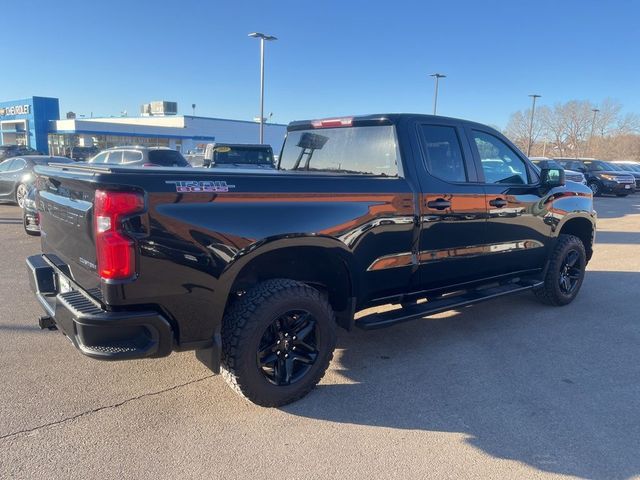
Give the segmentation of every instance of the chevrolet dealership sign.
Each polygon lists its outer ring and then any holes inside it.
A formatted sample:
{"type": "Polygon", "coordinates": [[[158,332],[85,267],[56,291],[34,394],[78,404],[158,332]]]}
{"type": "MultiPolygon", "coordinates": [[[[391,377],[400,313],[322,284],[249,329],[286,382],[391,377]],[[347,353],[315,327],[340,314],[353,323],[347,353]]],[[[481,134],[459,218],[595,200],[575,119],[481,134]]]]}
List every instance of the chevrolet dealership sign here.
{"type": "Polygon", "coordinates": [[[31,105],[27,104],[22,105],[16,105],[8,107],[0,107],[0,117],[4,116],[17,115],[26,115],[30,114],[31,105]]]}

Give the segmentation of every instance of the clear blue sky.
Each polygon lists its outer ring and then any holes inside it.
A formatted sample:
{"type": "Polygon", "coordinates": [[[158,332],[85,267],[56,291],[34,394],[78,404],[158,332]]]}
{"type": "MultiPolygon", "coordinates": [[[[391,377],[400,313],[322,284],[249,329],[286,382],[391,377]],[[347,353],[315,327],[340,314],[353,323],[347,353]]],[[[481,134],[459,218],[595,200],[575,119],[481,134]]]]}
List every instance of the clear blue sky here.
{"type": "Polygon", "coordinates": [[[266,112],[274,112],[273,121],[285,123],[295,119],[351,114],[406,111],[430,113],[432,107],[433,81],[426,75],[436,71],[448,74],[441,84],[438,112],[504,127],[511,112],[529,107],[528,93],[542,93],[541,105],[580,98],[597,102],[609,96],[623,103],[626,111],[640,112],[640,63],[637,56],[640,43],[640,2],[615,0],[467,1],[287,1],[104,0],[26,0],[1,2],[3,39],[0,43],[0,100],[9,100],[35,95],[60,97],[62,112],[72,110],[80,114],[117,115],[123,110],[136,115],[142,102],[162,99],[178,101],[181,113],[190,114],[192,102],[197,104],[197,115],[249,119],[258,114],[259,72],[259,42],[246,36],[252,30],[278,35],[279,41],[267,45],[266,112]]]}

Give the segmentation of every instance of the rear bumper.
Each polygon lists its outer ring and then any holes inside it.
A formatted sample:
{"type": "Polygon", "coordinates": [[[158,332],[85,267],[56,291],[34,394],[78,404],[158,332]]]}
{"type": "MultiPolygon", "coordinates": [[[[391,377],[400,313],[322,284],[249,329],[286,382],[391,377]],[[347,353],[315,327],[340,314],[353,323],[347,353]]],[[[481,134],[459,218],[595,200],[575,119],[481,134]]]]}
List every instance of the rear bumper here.
{"type": "Polygon", "coordinates": [[[83,354],[97,359],[114,360],[165,356],[171,353],[173,345],[173,335],[171,327],[167,320],[157,312],[150,310],[107,311],[98,302],[82,290],[75,288],[64,292],[60,291],[60,279],[69,280],[62,268],[55,266],[41,255],[35,255],[27,258],[27,265],[31,287],[38,300],[47,314],[57,326],[83,354]]]}

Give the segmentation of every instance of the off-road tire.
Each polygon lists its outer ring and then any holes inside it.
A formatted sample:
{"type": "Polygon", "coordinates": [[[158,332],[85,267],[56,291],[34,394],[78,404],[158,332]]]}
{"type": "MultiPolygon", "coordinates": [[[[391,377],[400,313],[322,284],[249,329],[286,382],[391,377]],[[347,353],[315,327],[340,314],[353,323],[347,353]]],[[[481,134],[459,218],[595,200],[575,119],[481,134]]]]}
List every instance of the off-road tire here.
{"type": "Polygon", "coordinates": [[[556,245],[550,259],[545,276],[543,285],[535,289],[534,292],[538,299],[545,304],[556,306],[562,306],[571,303],[578,294],[584,279],[586,264],[586,255],[584,246],[582,242],[578,237],[571,235],[561,234],[558,238],[556,245]],[[566,294],[561,290],[559,281],[561,270],[568,253],[573,250],[577,251],[579,255],[579,269],[581,273],[576,287],[570,294],[566,294]]]}
{"type": "Polygon", "coordinates": [[[268,407],[282,406],[300,399],[310,392],[324,375],[333,357],[336,341],[336,325],[334,313],[327,299],[317,290],[303,283],[286,279],[272,279],[260,283],[246,293],[231,306],[223,321],[222,336],[222,375],[234,391],[247,400],[261,406],[268,407]],[[267,328],[275,319],[289,311],[303,308],[313,315],[317,323],[319,335],[318,342],[318,356],[310,370],[298,381],[289,385],[279,386],[269,382],[263,374],[257,363],[257,353],[262,336],[267,328]]]}

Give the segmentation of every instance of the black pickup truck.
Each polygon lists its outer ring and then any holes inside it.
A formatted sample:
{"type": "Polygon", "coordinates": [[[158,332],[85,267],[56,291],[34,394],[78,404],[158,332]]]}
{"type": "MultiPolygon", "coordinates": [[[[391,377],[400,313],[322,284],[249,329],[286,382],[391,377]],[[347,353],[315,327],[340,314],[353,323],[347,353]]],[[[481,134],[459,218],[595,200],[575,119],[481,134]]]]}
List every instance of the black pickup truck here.
{"type": "Polygon", "coordinates": [[[40,319],[40,327],[59,328],[83,354],[104,360],[167,356],[174,350],[195,350],[197,357],[215,372],[221,371],[237,393],[262,406],[280,406],[306,395],[322,377],[333,356],[337,327],[377,328],[520,291],[531,290],[545,303],[558,306],[570,303],[580,290],[594,241],[595,217],[590,188],[564,179],[564,172],[558,165],[536,167],[500,133],[479,123],[410,113],[292,122],[276,170],[250,171],[216,169],[146,168],[144,174],[124,166],[66,165],[39,167],[37,205],[42,223],[42,254],[27,258],[32,288],[47,314],[40,319]],[[356,312],[390,303],[399,308],[366,314],[356,312]]]}

